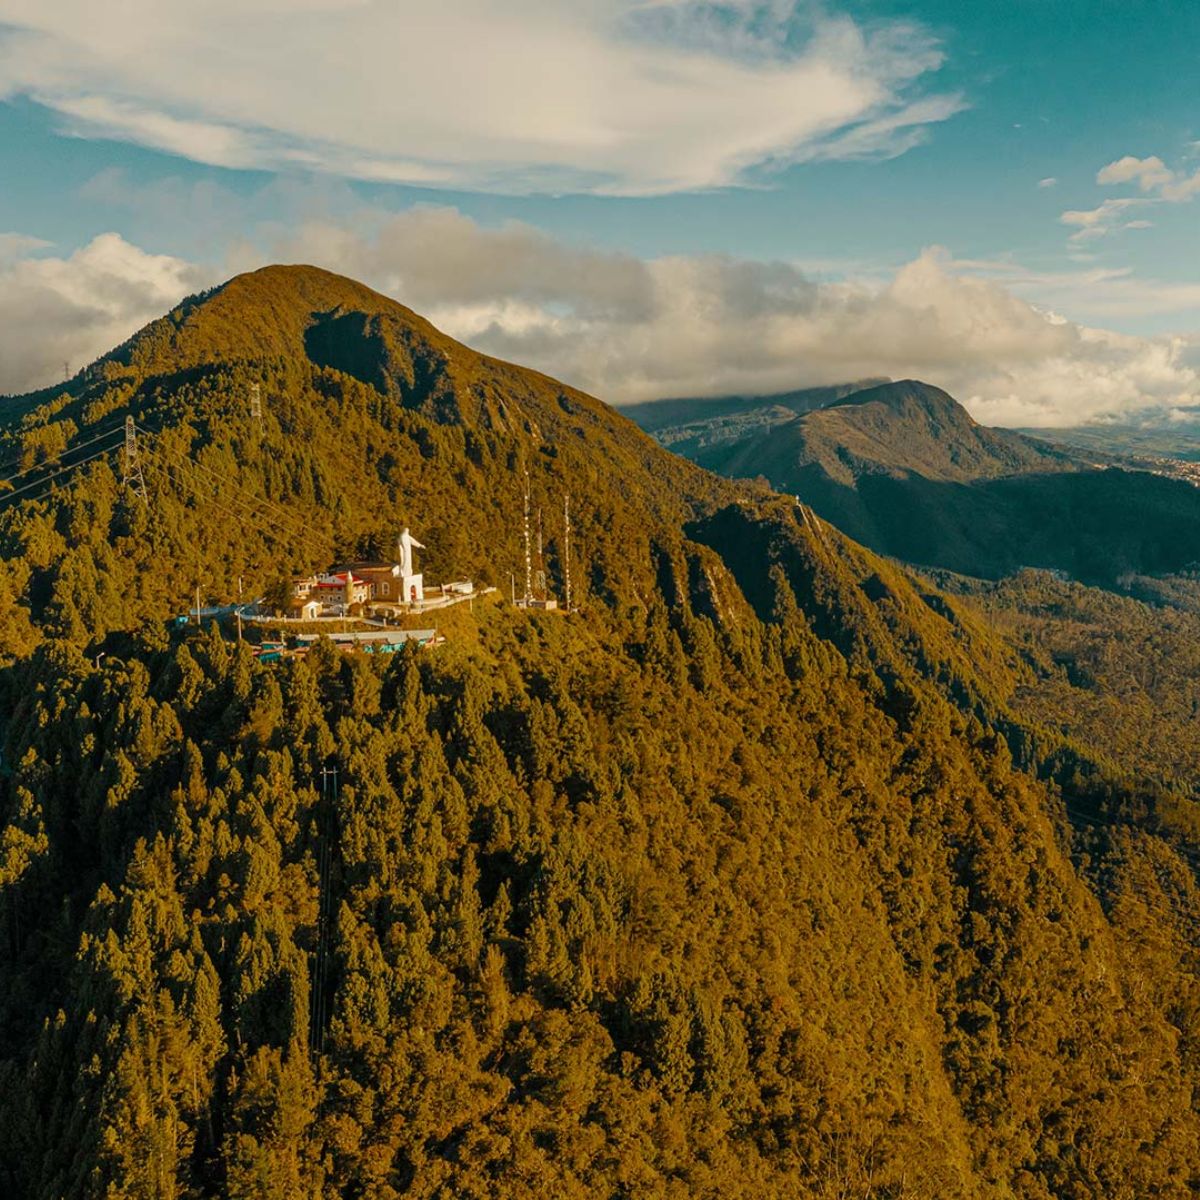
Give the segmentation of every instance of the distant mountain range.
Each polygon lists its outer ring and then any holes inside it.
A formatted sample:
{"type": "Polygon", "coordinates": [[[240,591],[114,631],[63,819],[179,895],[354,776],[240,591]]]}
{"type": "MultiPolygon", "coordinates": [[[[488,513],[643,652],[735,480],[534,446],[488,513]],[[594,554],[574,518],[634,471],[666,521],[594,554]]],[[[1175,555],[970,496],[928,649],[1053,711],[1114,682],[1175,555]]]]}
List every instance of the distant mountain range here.
{"type": "Polygon", "coordinates": [[[1179,414],[1172,419],[1161,417],[1157,420],[1130,420],[1022,431],[1049,441],[1093,454],[1098,453],[1132,458],[1136,460],[1167,459],[1188,463],[1200,462],[1200,423],[1194,414],[1179,409],[1179,414]]]}
{"type": "Polygon", "coordinates": [[[946,391],[919,381],[907,380],[727,401],[669,401],[658,414],[644,404],[628,412],[661,442],[705,467],[731,477],[763,477],[777,490],[794,493],[849,535],[876,550],[918,564],[994,579],[1026,566],[1055,568],[1092,583],[1111,584],[1124,573],[1178,571],[1200,558],[1200,492],[1187,483],[1154,475],[1101,447],[1070,447],[1014,431],[981,427],[946,391]]]}

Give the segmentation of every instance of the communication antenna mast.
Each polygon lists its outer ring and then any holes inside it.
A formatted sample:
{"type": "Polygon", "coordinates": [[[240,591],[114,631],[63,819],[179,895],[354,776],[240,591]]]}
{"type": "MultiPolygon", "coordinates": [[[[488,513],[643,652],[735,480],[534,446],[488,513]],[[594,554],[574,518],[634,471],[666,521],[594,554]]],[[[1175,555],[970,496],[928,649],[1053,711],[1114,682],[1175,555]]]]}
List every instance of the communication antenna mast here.
{"type": "Polygon", "coordinates": [[[537,555],[536,588],[539,595],[545,598],[547,591],[545,566],[543,548],[543,530],[542,509],[539,505],[537,512],[537,555]]]}
{"type": "Polygon", "coordinates": [[[128,415],[125,422],[125,437],[124,444],[122,485],[130,488],[140,499],[145,507],[149,505],[139,455],[136,427],[132,415],[128,415]]]}
{"type": "Polygon", "coordinates": [[[256,382],[251,385],[250,392],[250,413],[251,417],[261,429],[262,419],[262,408],[260,384],[256,382]]]}
{"type": "Polygon", "coordinates": [[[564,590],[564,608],[567,613],[571,611],[570,541],[571,526],[570,519],[570,496],[567,492],[564,497],[564,539],[563,562],[564,590]]]}
{"type": "Polygon", "coordinates": [[[532,563],[530,533],[530,508],[529,473],[525,470],[525,485],[523,519],[524,547],[524,593],[523,604],[528,607],[533,598],[532,593],[532,563]]]}

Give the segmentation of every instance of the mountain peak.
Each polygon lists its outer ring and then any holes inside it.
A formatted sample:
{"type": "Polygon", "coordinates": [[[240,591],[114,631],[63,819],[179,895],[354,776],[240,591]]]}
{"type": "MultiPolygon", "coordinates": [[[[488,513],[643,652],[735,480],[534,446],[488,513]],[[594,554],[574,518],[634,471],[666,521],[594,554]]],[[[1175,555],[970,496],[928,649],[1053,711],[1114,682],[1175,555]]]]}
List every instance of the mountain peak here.
{"type": "Polygon", "coordinates": [[[823,407],[829,409],[859,407],[875,404],[880,405],[905,418],[920,416],[943,423],[950,422],[966,428],[975,427],[976,423],[964,407],[948,393],[939,387],[914,379],[887,382],[860,390],[838,399],[823,407]]]}
{"type": "Polygon", "coordinates": [[[914,474],[957,482],[1036,471],[1055,471],[1078,466],[1078,459],[1044,442],[1010,430],[989,428],[976,422],[961,403],[942,388],[914,379],[904,379],[856,391],[798,419],[795,434],[803,442],[802,459],[824,459],[833,474],[848,483],[861,474],[914,474]]]}
{"type": "Polygon", "coordinates": [[[214,289],[189,297],[171,312],[140,331],[106,358],[133,367],[141,373],[187,369],[216,361],[255,361],[310,352],[314,328],[351,317],[349,324],[364,330],[373,320],[381,336],[385,327],[393,336],[381,340],[394,342],[399,334],[408,342],[420,341],[445,355],[458,345],[410,309],[360,283],[316,266],[276,264],[239,275],[214,289]]]}
{"type": "Polygon", "coordinates": [[[381,315],[410,324],[431,338],[451,342],[424,318],[398,301],[354,279],[309,264],[272,264],[234,277],[198,300],[202,307],[224,314],[251,307],[261,316],[292,314],[308,324],[322,314],[356,311],[371,315],[381,315]]]}

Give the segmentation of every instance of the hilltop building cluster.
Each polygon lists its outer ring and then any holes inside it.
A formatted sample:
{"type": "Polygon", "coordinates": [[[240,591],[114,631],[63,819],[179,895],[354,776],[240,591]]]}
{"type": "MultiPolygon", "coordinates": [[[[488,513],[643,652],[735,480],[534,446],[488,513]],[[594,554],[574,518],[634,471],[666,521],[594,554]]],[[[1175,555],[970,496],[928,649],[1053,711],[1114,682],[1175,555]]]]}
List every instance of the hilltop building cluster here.
{"type": "Polygon", "coordinates": [[[473,581],[465,580],[426,587],[423,574],[416,570],[414,550],[426,548],[405,527],[398,540],[398,562],[354,562],[333,566],[328,572],[294,579],[288,614],[295,619],[313,621],[331,618],[386,616],[401,612],[420,612],[458,602],[475,594],[473,581]]]}

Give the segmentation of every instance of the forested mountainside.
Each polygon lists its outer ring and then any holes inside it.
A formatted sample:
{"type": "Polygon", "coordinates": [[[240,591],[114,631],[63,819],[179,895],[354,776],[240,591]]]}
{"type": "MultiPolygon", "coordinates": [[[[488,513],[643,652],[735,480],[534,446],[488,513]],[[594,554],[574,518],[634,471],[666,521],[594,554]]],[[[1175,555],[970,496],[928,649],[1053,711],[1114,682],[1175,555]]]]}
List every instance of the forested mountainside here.
{"type": "MultiPolygon", "coordinates": [[[[1045,572],[1027,571],[997,582],[938,576],[940,587],[971,598],[981,608],[990,626],[1018,649],[1028,668],[1010,699],[1031,722],[1056,725],[1093,755],[1104,756],[1135,774],[1168,781],[1174,789],[1195,794],[1200,775],[1200,621],[1196,604],[1197,580],[1179,576],[1166,580],[1166,596],[1156,596],[1153,603],[1068,581],[1045,572]]],[[[1137,591],[1137,580],[1126,585],[1137,591]]]]}
{"type": "Polygon", "coordinates": [[[1088,583],[1111,587],[1123,574],[1177,572],[1200,558],[1200,491],[1183,481],[1154,475],[1112,455],[1058,446],[1011,431],[981,427],[943,390],[915,381],[901,381],[852,392],[805,413],[788,414],[769,426],[740,429],[735,436],[697,435],[693,426],[653,428],[657,440],[703,466],[735,479],[762,477],[782,491],[792,492],[852,537],[878,551],[911,562],[994,579],[1030,566],[1062,570],[1088,583]]]}
{"type": "Polygon", "coordinates": [[[1025,473],[1049,473],[1083,466],[1082,460],[1039,440],[1007,430],[979,426],[960,404],[939,388],[909,379],[855,390],[829,398],[808,412],[798,413],[785,428],[741,444],[709,449],[701,464],[725,474],[747,475],[753,467],[765,466],[764,475],[802,465],[820,467],[831,480],[851,486],[864,474],[920,475],[929,480],[960,483],[1025,473]],[[772,456],[760,465],[763,455],[772,456]]]}
{"type": "MultiPolygon", "coordinates": [[[[13,1197],[1070,1197],[1190,1197],[1200,1186],[1200,1003],[1194,782],[1104,736],[1102,721],[1076,731],[1036,689],[1040,668],[1021,632],[999,625],[986,597],[955,594],[860,547],[789,498],[722,480],[660,449],[621,415],[555,381],[472,353],[367,288],[306,268],[268,268],[185,304],[60,390],[8,402],[4,443],[19,475],[1,501],[0,1188],[13,1197]],[[376,553],[409,524],[426,544],[430,574],[504,581],[522,558],[519,511],[525,485],[548,513],[570,489],[577,533],[571,566],[580,612],[518,611],[497,598],[460,611],[443,646],[384,659],[319,647],[302,660],[263,664],[215,627],[172,628],[198,581],[214,602],[356,553],[376,553]],[[122,483],[112,437],[134,415],[148,503],[122,483]]],[[[551,585],[562,579],[562,538],[549,532],[551,585]]]]}
{"type": "Polygon", "coordinates": [[[1087,425],[1048,428],[1030,433],[1085,454],[1131,458],[1143,461],[1170,460],[1191,463],[1200,462],[1200,426],[1193,408],[1183,408],[1144,416],[1140,423],[1109,421],[1087,425]]]}
{"type": "Polygon", "coordinates": [[[795,415],[816,409],[887,380],[869,380],[829,386],[806,388],[771,395],[665,399],[627,405],[621,410],[643,429],[662,437],[664,444],[687,443],[693,442],[699,447],[738,439],[751,430],[791,420],[795,415]]]}

